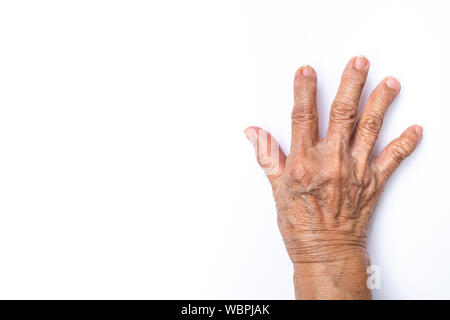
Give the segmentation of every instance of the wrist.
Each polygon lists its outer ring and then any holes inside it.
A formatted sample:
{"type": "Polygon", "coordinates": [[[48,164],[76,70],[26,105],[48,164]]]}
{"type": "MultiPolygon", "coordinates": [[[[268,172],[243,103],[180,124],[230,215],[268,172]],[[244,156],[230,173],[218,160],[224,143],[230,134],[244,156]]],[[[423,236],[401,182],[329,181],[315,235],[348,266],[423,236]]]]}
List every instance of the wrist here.
{"type": "Polygon", "coordinates": [[[343,250],[337,255],[332,255],[332,258],[327,261],[307,262],[294,263],[294,280],[295,294],[297,299],[371,299],[371,294],[370,290],[367,286],[367,268],[370,264],[369,256],[365,248],[361,247],[343,250]]]}

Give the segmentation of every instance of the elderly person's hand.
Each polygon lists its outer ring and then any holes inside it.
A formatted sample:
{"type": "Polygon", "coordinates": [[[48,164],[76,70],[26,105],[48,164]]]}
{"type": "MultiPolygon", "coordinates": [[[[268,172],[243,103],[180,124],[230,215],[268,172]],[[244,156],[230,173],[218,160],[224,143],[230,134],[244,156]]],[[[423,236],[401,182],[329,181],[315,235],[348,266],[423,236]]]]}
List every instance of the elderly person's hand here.
{"type": "Polygon", "coordinates": [[[400,137],[394,140],[378,155],[371,154],[382,124],[386,110],[400,91],[400,84],[395,78],[387,77],[373,90],[358,120],[356,122],[360,97],[369,69],[369,61],[364,57],[355,57],[350,60],[343,73],[340,86],[331,108],[328,131],[324,139],[319,139],[316,104],[316,72],[309,66],[303,66],[295,73],[294,88],[294,105],[292,113],[292,139],[290,153],[286,156],[268,132],[256,127],[250,127],[244,131],[255,147],[258,161],[268,177],[272,186],[278,213],[278,224],[289,255],[294,265],[294,283],[297,298],[316,299],[358,299],[371,298],[370,290],[367,286],[367,268],[370,264],[366,246],[369,222],[379,197],[388,178],[403,160],[414,151],[422,136],[422,128],[416,124],[405,130],[400,137]]]}

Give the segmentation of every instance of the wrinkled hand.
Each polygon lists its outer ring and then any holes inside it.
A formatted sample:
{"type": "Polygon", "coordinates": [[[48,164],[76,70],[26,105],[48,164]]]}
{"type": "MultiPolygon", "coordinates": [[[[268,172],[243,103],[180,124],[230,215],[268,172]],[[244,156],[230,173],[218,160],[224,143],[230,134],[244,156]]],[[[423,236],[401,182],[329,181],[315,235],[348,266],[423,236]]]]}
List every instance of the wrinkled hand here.
{"type": "Polygon", "coordinates": [[[371,154],[382,124],[386,110],[400,91],[400,83],[392,77],[384,78],[371,94],[358,120],[356,122],[360,97],[369,69],[369,61],[364,57],[355,57],[349,61],[343,73],[339,89],[331,107],[328,130],[325,138],[319,139],[316,103],[316,72],[309,66],[303,66],[295,73],[294,88],[294,107],[292,113],[292,139],[290,152],[287,157],[270,134],[257,127],[249,127],[245,133],[256,149],[258,161],[268,177],[272,186],[278,214],[278,224],[289,255],[294,265],[294,281],[297,298],[356,299],[372,297],[366,283],[369,260],[366,248],[368,225],[378,199],[388,178],[398,166],[417,147],[422,135],[422,127],[415,125],[405,130],[400,137],[394,140],[378,155],[371,154]]]}

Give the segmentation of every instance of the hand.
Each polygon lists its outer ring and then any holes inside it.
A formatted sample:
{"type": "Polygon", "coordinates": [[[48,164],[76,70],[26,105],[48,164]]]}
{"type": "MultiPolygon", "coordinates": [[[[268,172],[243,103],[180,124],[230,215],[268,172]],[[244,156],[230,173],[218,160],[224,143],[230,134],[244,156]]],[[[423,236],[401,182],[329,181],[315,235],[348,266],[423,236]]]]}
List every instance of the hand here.
{"type": "Polygon", "coordinates": [[[422,127],[415,125],[405,130],[400,137],[392,141],[380,154],[373,156],[372,151],[382,124],[386,110],[400,91],[400,84],[395,78],[389,77],[383,79],[371,94],[358,120],[356,121],[360,97],[369,69],[369,61],[364,57],[355,57],[350,60],[344,70],[339,89],[331,107],[328,130],[325,138],[319,139],[316,104],[316,72],[309,66],[303,66],[295,73],[294,88],[294,105],[292,113],[292,139],[290,153],[286,156],[268,132],[256,127],[248,127],[245,133],[256,149],[258,161],[268,177],[272,187],[278,214],[278,224],[289,255],[294,265],[294,282],[297,298],[318,299],[357,299],[372,298],[366,283],[367,277],[366,269],[370,264],[366,248],[369,222],[379,197],[388,178],[404,159],[414,151],[422,136],[422,127]]]}

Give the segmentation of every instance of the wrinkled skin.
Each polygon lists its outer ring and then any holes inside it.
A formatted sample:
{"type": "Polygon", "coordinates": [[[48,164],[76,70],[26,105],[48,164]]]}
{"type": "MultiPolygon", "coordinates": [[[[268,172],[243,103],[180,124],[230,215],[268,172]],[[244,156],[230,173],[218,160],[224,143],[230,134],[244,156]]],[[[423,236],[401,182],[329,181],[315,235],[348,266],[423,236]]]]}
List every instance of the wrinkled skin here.
{"type": "Polygon", "coordinates": [[[395,78],[387,77],[374,89],[362,111],[361,116],[357,119],[359,101],[369,68],[369,61],[364,57],[354,57],[348,63],[343,73],[340,86],[331,108],[328,131],[323,139],[319,139],[316,103],[316,72],[309,66],[303,66],[296,73],[294,83],[294,107],[292,113],[292,140],[289,156],[285,155],[274,138],[261,128],[249,127],[245,133],[256,149],[258,162],[266,173],[272,186],[278,214],[278,224],[289,255],[294,265],[294,282],[297,298],[316,299],[367,299],[372,297],[366,283],[368,267],[370,263],[366,248],[369,222],[386,181],[396,168],[417,146],[422,136],[422,128],[417,125],[408,127],[399,138],[393,140],[379,155],[373,155],[372,151],[388,107],[400,91],[400,84],[395,78]]]}

